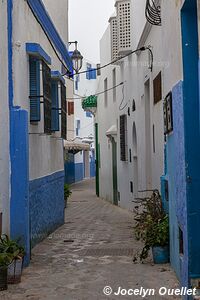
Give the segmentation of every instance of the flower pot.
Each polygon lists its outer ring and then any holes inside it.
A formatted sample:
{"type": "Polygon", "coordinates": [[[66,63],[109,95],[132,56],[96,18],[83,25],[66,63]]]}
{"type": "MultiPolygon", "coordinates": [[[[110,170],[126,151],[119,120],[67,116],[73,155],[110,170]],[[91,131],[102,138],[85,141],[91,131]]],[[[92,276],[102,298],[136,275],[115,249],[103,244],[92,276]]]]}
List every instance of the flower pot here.
{"type": "Polygon", "coordinates": [[[13,260],[11,264],[8,267],[8,284],[16,284],[21,282],[21,278],[23,265],[23,258],[21,258],[13,260]]]}
{"type": "Polygon", "coordinates": [[[162,246],[156,246],[152,247],[153,260],[155,264],[162,264],[169,263],[169,246],[167,245],[167,246],[160,247],[162,246]]]}
{"type": "Polygon", "coordinates": [[[7,267],[0,267],[0,291],[7,290],[8,287],[7,282],[7,267]]]}

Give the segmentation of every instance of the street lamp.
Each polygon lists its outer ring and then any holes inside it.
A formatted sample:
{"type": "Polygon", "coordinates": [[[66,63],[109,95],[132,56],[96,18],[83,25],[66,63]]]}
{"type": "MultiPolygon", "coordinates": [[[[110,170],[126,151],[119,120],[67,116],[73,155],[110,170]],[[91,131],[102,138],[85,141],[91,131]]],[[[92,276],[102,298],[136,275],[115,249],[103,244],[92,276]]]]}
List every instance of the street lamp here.
{"type": "Polygon", "coordinates": [[[76,74],[79,72],[82,67],[83,60],[83,56],[81,54],[79,50],[78,52],[77,46],[78,42],[76,41],[74,42],[69,42],[69,45],[74,44],[75,44],[75,49],[71,57],[73,64],[73,68],[76,74]]]}

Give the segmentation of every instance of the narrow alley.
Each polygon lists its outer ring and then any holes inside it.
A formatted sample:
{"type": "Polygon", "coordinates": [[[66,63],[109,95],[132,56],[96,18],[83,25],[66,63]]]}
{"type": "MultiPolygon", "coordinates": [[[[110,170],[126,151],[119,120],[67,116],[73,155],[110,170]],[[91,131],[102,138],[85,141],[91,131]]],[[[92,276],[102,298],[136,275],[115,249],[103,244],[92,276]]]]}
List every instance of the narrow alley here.
{"type": "MultiPolygon", "coordinates": [[[[115,293],[119,287],[127,289],[134,289],[142,287],[156,290],[163,286],[170,288],[178,287],[177,280],[169,265],[153,265],[150,260],[144,264],[133,264],[133,257],[140,245],[133,239],[133,214],[96,197],[94,187],[94,180],[86,180],[73,186],[73,192],[66,209],[65,224],[46,239],[35,247],[32,253],[32,260],[30,266],[23,271],[22,282],[18,285],[10,285],[8,291],[1,293],[1,299],[10,300],[22,300],[26,299],[33,300],[53,299],[64,300],[85,300],[108,299],[139,299],[139,296],[107,296],[102,293],[105,286],[110,286],[115,293]]],[[[154,295],[145,298],[148,299],[176,299],[172,297],[154,295]]]]}

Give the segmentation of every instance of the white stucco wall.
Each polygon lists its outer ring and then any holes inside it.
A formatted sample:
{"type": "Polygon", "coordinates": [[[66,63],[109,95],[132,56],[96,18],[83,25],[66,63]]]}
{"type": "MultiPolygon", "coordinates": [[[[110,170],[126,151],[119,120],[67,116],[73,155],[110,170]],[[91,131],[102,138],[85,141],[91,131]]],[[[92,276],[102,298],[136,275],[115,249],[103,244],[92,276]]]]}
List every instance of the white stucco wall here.
{"type": "Polygon", "coordinates": [[[0,0],[0,33],[1,31],[0,38],[0,67],[1,71],[0,92],[0,100],[1,104],[0,115],[0,179],[0,210],[3,214],[3,226],[2,231],[5,233],[9,233],[10,214],[9,209],[9,192],[10,178],[9,163],[10,159],[9,154],[9,116],[8,83],[8,64],[7,41],[7,1],[0,0]]]}
{"type": "MultiPolygon", "coordinates": [[[[29,58],[25,48],[27,42],[35,43],[39,43],[41,46],[52,59],[51,70],[57,70],[61,72],[61,65],[46,36],[38,23],[35,19],[31,11],[28,6],[26,1],[20,0],[14,1],[13,14],[13,21],[16,25],[20,20],[20,26],[13,26],[13,62],[14,94],[14,105],[18,105],[29,111],[29,58]]],[[[39,134],[43,132],[43,106],[41,103],[41,121],[36,125],[29,124],[29,132],[30,140],[29,138],[30,154],[30,180],[45,176],[60,170],[63,170],[64,166],[63,159],[63,141],[59,137],[61,133],[55,133],[50,136],[39,134]]]]}
{"type": "MultiPolygon", "coordinates": [[[[112,166],[112,145],[108,138],[107,139],[106,133],[113,125],[117,126],[117,108],[118,104],[113,101],[113,91],[109,91],[107,94],[107,107],[105,104],[105,94],[98,95],[98,100],[97,115],[96,120],[99,126],[99,133],[100,155],[100,197],[112,202],[113,196],[112,166]]],[[[100,57],[101,65],[105,65],[111,61],[111,56],[110,33],[110,26],[109,26],[103,36],[100,42],[100,57]]],[[[113,65],[101,70],[101,74],[99,83],[98,88],[98,92],[101,92],[105,90],[104,82],[107,78],[107,85],[108,89],[113,87],[113,83],[112,72],[115,67],[116,71],[116,83],[119,83],[119,79],[117,69],[120,67],[113,65]]],[[[121,93],[122,88],[121,87],[115,90],[119,98],[121,93]]],[[[122,170],[118,169],[118,174],[120,174],[122,170]]]]}

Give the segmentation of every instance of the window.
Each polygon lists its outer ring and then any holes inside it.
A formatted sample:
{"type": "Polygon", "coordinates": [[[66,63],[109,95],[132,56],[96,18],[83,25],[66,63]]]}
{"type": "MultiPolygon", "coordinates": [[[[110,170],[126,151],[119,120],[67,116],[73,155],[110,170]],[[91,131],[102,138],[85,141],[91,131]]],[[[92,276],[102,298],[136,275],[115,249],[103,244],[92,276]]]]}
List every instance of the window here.
{"type": "Polygon", "coordinates": [[[74,115],[74,102],[70,101],[72,102],[68,102],[68,115],[74,115]]]}
{"type": "Polygon", "coordinates": [[[121,115],[120,118],[120,153],[121,161],[127,161],[127,116],[125,115],[121,115]]]}
{"type": "Polygon", "coordinates": [[[165,135],[168,134],[173,131],[173,115],[172,98],[172,93],[170,92],[166,97],[163,104],[164,123],[164,131],[165,135]]]}
{"type": "Polygon", "coordinates": [[[101,70],[100,67],[101,69],[101,64],[97,64],[97,76],[100,76],[101,74],[101,70]]]}
{"type": "Polygon", "coordinates": [[[66,89],[65,85],[61,82],[61,136],[64,140],[65,139],[67,138],[67,107],[66,102],[67,104],[66,99],[66,89]]]}
{"type": "Polygon", "coordinates": [[[58,85],[58,81],[56,80],[52,80],[51,85],[52,104],[52,111],[51,126],[51,130],[54,131],[59,131],[59,100],[58,85]]]}
{"type": "Polygon", "coordinates": [[[40,121],[41,116],[40,115],[40,62],[38,59],[31,57],[30,56],[29,63],[29,76],[30,96],[30,121],[32,122],[36,122],[40,121]]]}
{"type": "Polygon", "coordinates": [[[95,79],[96,79],[97,75],[96,73],[96,69],[91,67],[93,66],[92,65],[88,63],[87,64],[87,65],[86,79],[90,80],[95,79]]]}
{"type": "Polygon", "coordinates": [[[162,78],[161,71],[155,78],[153,81],[154,98],[154,104],[155,104],[162,100],[162,78]]]}
{"type": "Polygon", "coordinates": [[[75,90],[78,90],[79,88],[79,83],[80,79],[79,75],[80,74],[76,75],[75,80],[75,90]]]}
{"type": "Polygon", "coordinates": [[[86,111],[86,117],[91,118],[92,118],[92,113],[88,111],[86,111]]]}
{"type": "MultiPolygon", "coordinates": [[[[117,86],[116,85],[116,70],[114,67],[113,72],[113,87],[117,86]]],[[[113,102],[116,102],[116,88],[114,88],[113,91],[113,102]]]]}
{"type": "Polygon", "coordinates": [[[43,86],[43,92],[44,110],[44,133],[51,134],[51,114],[52,110],[51,91],[51,71],[47,64],[44,62],[42,62],[42,68],[43,86]]]}
{"type": "Polygon", "coordinates": [[[61,137],[66,139],[67,122],[66,119],[66,88],[64,84],[61,79],[57,78],[51,77],[51,70],[47,64],[43,61],[38,58],[30,56],[29,62],[29,66],[30,98],[30,122],[39,122],[41,119],[41,114],[40,107],[41,103],[43,104],[44,118],[44,133],[49,134],[56,131],[60,131],[61,126],[61,137]],[[40,83],[42,83],[42,89],[43,93],[41,93],[40,83]],[[61,124],[59,123],[61,119],[61,124]]]}
{"type": "Polygon", "coordinates": [[[104,106],[107,107],[108,103],[108,95],[107,91],[108,87],[108,82],[107,77],[104,81],[104,106]]]}
{"type": "Polygon", "coordinates": [[[76,120],[76,136],[79,136],[80,132],[80,128],[81,124],[80,120],[76,120]]]}

